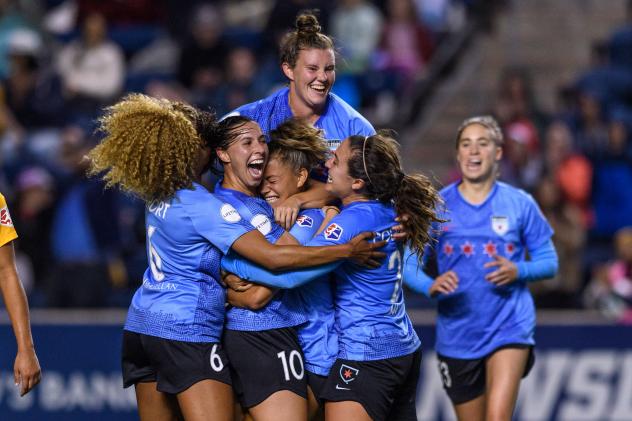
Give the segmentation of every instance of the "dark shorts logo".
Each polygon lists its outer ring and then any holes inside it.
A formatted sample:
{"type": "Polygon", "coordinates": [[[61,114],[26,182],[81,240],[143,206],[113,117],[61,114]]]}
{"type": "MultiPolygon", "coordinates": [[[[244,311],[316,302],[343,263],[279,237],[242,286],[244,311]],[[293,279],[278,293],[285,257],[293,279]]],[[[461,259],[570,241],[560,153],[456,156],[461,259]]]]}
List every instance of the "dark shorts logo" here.
{"type": "Polygon", "coordinates": [[[342,364],[339,373],[342,380],[347,384],[356,379],[359,372],[359,369],[354,368],[349,366],[345,364],[342,364]]]}

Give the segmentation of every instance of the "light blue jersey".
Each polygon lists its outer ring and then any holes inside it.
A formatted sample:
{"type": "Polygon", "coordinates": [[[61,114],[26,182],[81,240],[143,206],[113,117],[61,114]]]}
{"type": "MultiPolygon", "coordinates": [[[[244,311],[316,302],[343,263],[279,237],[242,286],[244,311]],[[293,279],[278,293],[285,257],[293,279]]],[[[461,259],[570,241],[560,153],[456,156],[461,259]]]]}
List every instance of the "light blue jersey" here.
{"type": "MultiPolygon", "coordinates": [[[[263,309],[256,311],[242,308],[232,307],[226,312],[226,329],[242,331],[258,331],[296,326],[306,322],[307,318],[302,304],[293,291],[279,291],[263,309]]],[[[259,197],[255,197],[230,189],[222,188],[221,181],[215,187],[214,194],[220,200],[236,209],[239,214],[255,228],[259,230],[270,243],[276,243],[285,231],[274,221],[274,212],[268,203],[259,197]]]]}
{"type": "Polygon", "coordinates": [[[183,189],[177,192],[174,198],[167,202],[150,203],[146,208],[146,224],[148,259],[150,266],[144,273],[142,286],[137,290],[132,300],[125,325],[126,330],[167,339],[192,342],[219,342],[224,323],[225,305],[225,291],[218,283],[221,257],[239,237],[253,229],[251,225],[242,219],[235,209],[226,207],[202,186],[194,183],[194,190],[183,189]]]}
{"type": "MultiPolygon", "coordinates": [[[[376,133],[370,122],[338,96],[333,93],[329,93],[324,112],[314,124],[315,127],[323,130],[325,139],[331,151],[336,149],[343,140],[353,135],[369,136],[376,133]]],[[[261,100],[241,106],[227,115],[242,115],[250,118],[258,123],[266,136],[279,125],[293,116],[289,103],[289,88],[286,87],[261,100]]],[[[312,177],[323,182],[327,180],[327,172],[323,165],[312,172],[312,177]]]]}
{"type": "Polygon", "coordinates": [[[553,231],[531,196],[502,182],[497,182],[484,203],[472,205],[464,199],[458,190],[457,183],[448,186],[440,192],[448,211],[439,216],[449,221],[442,224],[435,247],[439,273],[452,270],[458,275],[459,285],[455,292],[438,297],[437,341],[436,348],[439,353],[448,357],[464,359],[474,359],[484,357],[502,345],[511,344],[534,344],[535,311],[532,299],[525,280],[517,280],[506,286],[496,286],[485,279],[486,275],[498,268],[484,268],[484,264],[493,260],[493,256],[497,254],[517,263],[525,260],[525,251],[538,249],[550,241],[553,231]]]}
{"type": "MultiPolygon", "coordinates": [[[[334,303],[332,288],[329,274],[325,275],[295,290],[303,304],[309,321],[299,329],[298,334],[299,340],[305,356],[305,368],[311,372],[323,376],[327,376],[336,359],[338,351],[338,337],[335,330],[334,303]]],[[[295,238],[303,245],[311,241],[324,219],[321,209],[306,209],[301,211],[290,233],[295,238]]]]}
{"type": "Polygon", "coordinates": [[[399,357],[410,354],[419,348],[420,341],[406,312],[401,285],[402,246],[392,239],[392,228],[396,214],[392,206],[373,201],[351,203],[343,208],[340,214],[333,218],[329,226],[308,245],[312,246],[341,244],[349,241],[355,236],[366,231],[376,232],[375,241],[389,240],[383,250],[387,255],[380,267],[371,269],[356,264],[350,261],[345,261],[334,270],[336,279],[335,304],[336,329],[339,336],[339,358],[360,361],[376,360],[399,357]]]}

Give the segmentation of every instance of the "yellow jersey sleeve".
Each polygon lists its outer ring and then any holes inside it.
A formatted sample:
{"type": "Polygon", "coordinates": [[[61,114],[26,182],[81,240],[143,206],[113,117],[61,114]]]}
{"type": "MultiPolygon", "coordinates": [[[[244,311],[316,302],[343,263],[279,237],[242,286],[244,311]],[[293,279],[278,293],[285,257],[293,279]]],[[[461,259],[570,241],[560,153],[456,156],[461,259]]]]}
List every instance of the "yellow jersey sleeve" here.
{"type": "Polygon", "coordinates": [[[18,237],[17,233],[14,227],[13,222],[8,209],[4,196],[0,193],[0,247],[8,243],[18,237]]]}

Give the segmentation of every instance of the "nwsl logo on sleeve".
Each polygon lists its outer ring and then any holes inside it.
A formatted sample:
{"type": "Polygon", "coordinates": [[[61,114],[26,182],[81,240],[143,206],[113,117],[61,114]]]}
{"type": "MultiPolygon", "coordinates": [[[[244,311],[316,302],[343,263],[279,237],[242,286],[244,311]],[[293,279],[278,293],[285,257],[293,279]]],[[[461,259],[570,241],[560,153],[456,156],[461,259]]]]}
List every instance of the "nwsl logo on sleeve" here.
{"type": "Polygon", "coordinates": [[[329,240],[339,240],[343,232],[343,228],[337,224],[336,223],[332,223],[325,229],[324,233],[324,237],[329,240]]]}
{"type": "Polygon", "coordinates": [[[297,218],[296,222],[299,226],[304,227],[312,227],[313,225],[313,219],[305,215],[301,215],[297,218]]]}

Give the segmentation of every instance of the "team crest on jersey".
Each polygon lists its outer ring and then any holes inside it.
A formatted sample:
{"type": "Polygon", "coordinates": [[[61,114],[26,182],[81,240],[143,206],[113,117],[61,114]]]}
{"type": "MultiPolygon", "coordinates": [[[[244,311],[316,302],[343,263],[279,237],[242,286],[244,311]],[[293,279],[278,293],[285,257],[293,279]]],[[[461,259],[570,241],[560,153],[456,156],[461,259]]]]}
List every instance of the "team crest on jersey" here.
{"type": "Polygon", "coordinates": [[[266,215],[262,214],[257,214],[250,221],[253,227],[254,227],[265,236],[271,231],[272,227],[271,223],[269,219],[266,215]]]}
{"type": "Polygon", "coordinates": [[[504,216],[492,216],[491,221],[493,231],[497,234],[502,236],[502,235],[506,234],[509,229],[509,222],[508,217],[504,216]]]}
{"type": "Polygon", "coordinates": [[[359,369],[354,368],[345,364],[342,364],[339,371],[340,377],[346,384],[348,384],[352,381],[356,379],[359,372],[359,369]]]}
{"type": "Polygon", "coordinates": [[[297,218],[296,222],[299,226],[304,227],[312,227],[313,225],[313,219],[305,215],[301,215],[297,218]]]}
{"type": "Polygon", "coordinates": [[[11,218],[7,207],[4,207],[0,209],[0,225],[4,226],[13,227],[12,219],[11,218]]]}
{"type": "Polygon", "coordinates": [[[233,223],[237,222],[241,220],[241,216],[233,206],[227,203],[224,203],[220,209],[220,211],[222,218],[228,222],[233,223]]]}
{"type": "Polygon", "coordinates": [[[339,224],[333,223],[326,228],[324,232],[324,236],[326,239],[333,240],[338,240],[340,239],[343,232],[343,228],[338,225],[339,224]]]}

